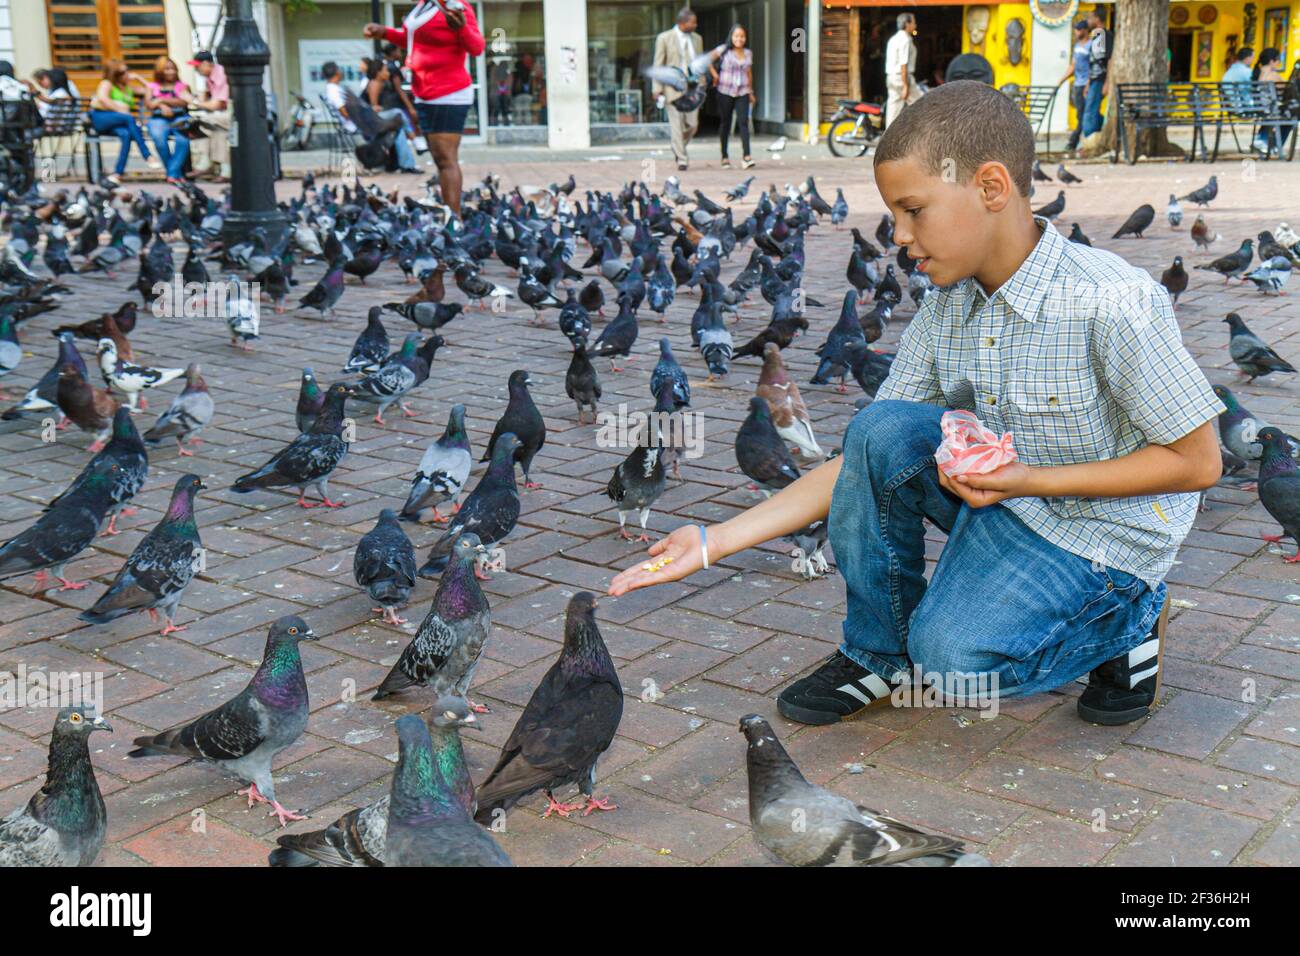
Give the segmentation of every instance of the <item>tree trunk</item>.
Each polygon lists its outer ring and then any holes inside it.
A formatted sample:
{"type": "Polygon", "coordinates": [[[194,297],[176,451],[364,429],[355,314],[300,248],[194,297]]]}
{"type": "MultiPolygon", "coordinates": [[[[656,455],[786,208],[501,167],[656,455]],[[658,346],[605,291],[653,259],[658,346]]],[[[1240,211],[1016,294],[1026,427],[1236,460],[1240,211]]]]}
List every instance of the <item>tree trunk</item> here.
{"type": "MultiPolygon", "coordinates": [[[[1168,0],[1116,0],[1115,45],[1109,68],[1109,87],[1108,114],[1101,134],[1099,148],[1094,152],[1103,153],[1117,148],[1118,85],[1124,83],[1168,83],[1168,66],[1165,54],[1168,47],[1168,0]]],[[[1178,155],[1182,149],[1169,142],[1165,129],[1144,130],[1133,145],[1134,155],[1178,155]]]]}

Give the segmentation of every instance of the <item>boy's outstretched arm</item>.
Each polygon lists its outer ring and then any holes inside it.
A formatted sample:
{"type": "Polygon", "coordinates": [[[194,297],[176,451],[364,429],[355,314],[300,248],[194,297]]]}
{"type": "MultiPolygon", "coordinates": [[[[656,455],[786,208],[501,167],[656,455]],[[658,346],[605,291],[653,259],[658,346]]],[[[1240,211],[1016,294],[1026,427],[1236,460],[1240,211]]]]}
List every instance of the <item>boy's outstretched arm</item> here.
{"type": "MultiPolygon", "coordinates": [[[[822,464],[765,501],[724,522],[707,528],[707,544],[710,565],[725,557],[761,543],[795,532],[828,515],[832,494],[843,460],[841,456],[822,464]]],[[[652,545],[648,551],[652,564],[672,558],[657,571],[644,570],[644,560],[617,575],[610,584],[609,594],[617,596],[638,588],[679,580],[702,568],[701,531],[697,524],[686,524],[652,545]]]]}

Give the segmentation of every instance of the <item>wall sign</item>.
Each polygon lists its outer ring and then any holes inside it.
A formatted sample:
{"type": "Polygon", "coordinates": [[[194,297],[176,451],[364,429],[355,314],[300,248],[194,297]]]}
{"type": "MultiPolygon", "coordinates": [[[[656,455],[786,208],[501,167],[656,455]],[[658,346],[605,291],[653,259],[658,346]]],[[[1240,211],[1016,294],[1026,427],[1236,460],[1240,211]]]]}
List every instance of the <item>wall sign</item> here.
{"type": "Polygon", "coordinates": [[[1059,26],[1072,21],[1078,9],[1079,0],[1031,0],[1030,7],[1034,19],[1046,26],[1059,26]]]}

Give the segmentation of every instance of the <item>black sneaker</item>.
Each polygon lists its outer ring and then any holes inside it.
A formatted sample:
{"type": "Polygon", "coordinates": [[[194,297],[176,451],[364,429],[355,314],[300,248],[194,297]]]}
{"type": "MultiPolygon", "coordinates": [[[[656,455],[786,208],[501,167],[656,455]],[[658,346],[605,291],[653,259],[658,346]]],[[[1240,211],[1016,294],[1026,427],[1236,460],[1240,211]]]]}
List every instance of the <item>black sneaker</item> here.
{"type": "Polygon", "coordinates": [[[1101,725],[1112,726],[1130,723],[1146,715],[1157,700],[1161,681],[1162,653],[1170,603],[1167,598],[1153,630],[1143,642],[1124,655],[1106,662],[1091,672],[1087,686],[1077,703],[1077,713],[1084,720],[1101,725]]]}
{"type": "Polygon", "coordinates": [[[888,702],[892,691],[899,682],[889,682],[875,673],[859,665],[837,650],[813,673],[797,681],[778,696],[778,710],[784,717],[804,724],[819,725],[830,724],[857,715],[869,707],[888,702]]]}

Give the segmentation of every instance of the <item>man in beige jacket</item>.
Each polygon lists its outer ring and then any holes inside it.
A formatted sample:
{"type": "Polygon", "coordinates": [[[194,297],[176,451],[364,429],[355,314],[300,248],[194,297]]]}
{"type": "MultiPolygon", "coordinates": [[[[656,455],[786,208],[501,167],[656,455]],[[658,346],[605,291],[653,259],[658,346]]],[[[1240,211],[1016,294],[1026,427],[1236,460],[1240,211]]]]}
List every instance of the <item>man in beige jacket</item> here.
{"type": "MultiPolygon", "coordinates": [[[[653,65],[677,67],[687,73],[691,59],[703,52],[703,41],[696,31],[697,15],[687,6],[678,11],[675,27],[657,35],[653,65]]],[[[699,127],[699,109],[683,112],[671,107],[672,103],[684,93],[655,82],[651,90],[662,106],[666,106],[670,126],[672,150],[680,171],[688,168],[687,146],[699,127]]]]}

